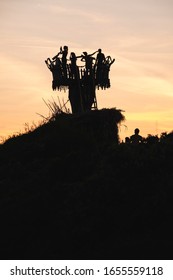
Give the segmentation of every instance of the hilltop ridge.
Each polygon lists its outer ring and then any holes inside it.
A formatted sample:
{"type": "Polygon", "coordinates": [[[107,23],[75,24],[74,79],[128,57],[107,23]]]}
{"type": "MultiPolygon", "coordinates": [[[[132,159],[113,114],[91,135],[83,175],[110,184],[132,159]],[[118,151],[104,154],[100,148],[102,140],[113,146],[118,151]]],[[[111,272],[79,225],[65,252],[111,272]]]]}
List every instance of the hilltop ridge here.
{"type": "Polygon", "coordinates": [[[172,201],[172,185],[173,181],[172,172],[172,159],[173,147],[172,138],[168,137],[157,143],[153,142],[136,146],[125,144],[120,144],[118,140],[118,124],[125,119],[120,110],[112,109],[104,109],[79,116],[63,114],[55,116],[53,120],[37,128],[33,131],[7,140],[0,148],[0,190],[1,194],[0,199],[2,237],[0,242],[1,250],[1,258],[10,259],[150,259],[164,259],[169,257],[168,253],[172,245],[172,229],[171,225],[172,201]]]}

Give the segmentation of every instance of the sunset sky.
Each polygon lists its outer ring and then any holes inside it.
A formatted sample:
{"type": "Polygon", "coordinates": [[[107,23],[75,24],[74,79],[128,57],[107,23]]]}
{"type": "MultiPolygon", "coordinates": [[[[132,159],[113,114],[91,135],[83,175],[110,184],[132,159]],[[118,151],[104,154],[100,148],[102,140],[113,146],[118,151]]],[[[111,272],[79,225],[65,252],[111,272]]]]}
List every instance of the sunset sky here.
{"type": "Polygon", "coordinates": [[[105,54],[115,58],[115,62],[111,67],[110,77],[111,81],[111,89],[97,91],[97,98],[99,109],[116,107],[123,110],[126,120],[120,127],[120,133],[121,139],[132,134],[135,128],[139,127],[141,135],[158,134],[165,131],[169,132],[173,130],[172,120],[173,114],[173,0],[109,0],[105,1],[97,0],[68,0],[64,1],[54,0],[0,0],[0,56],[1,60],[0,77],[0,139],[24,130],[24,123],[40,122],[42,119],[37,113],[48,116],[50,112],[43,101],[53,98],[68,99],[68,93],[53,91],[51,87],[52,77],[44,62],[47,57],[53,57],[59,50],[60,46],[68,45],[69,52],[74,51],[78,56],[84,51],[91,53],[100,48],[105,54]]]}

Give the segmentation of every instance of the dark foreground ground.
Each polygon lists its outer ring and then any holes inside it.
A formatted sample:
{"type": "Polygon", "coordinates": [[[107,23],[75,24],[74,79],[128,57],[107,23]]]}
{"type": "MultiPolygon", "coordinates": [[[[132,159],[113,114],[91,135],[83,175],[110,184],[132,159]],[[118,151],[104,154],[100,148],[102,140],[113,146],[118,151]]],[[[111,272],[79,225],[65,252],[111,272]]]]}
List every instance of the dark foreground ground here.
{"type": "Polygon", "coordinates": [[[114,141],[99,140],[93,132],[75,129],[62,119],[60,126],[56,121],[41,127],[30,133],[10,139],[0,146],[0,202],[1,224],[0,253],[1,259],[169,259],[173,248],[172,212],[173,206],[173,139],[168,137],[156,143],[148,143],[135,146],[128,144],[118,144],[114,141]]]}

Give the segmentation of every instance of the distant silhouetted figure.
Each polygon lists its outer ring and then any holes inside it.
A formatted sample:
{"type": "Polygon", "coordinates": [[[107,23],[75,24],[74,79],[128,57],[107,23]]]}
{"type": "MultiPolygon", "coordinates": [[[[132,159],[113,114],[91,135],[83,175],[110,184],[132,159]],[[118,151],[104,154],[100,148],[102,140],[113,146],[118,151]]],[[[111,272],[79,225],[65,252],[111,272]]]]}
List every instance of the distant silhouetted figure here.
{"type": "Polygon", "coordinates": [[[130,138],[129,137],[125,137],[125,143],[130,143],[130,138]]]}
{"type": "Polygon", "coordinates": [[[64,46],[62,51],[62,46],[60,49],[62,56],[62,66],[63,70],[64,78],[67,78],[67,60],[68,50],[68,46],[64,46]]]}
{"type": "Polygon", "coordinates": [[[61,53],[62,56],[61,59],[63,73],[62,73],[65,79],[66,77],[67,79],[67,60],[68,50],[68,46],[64,46],[62,50],[62,47],[60,47],[60,51],[57,55],[52,58],[52,60],[55,60],[53,61],[57,60],[57,59],[61,53]]]}
{"type": "Polygon", "coordinates": [[[141,135],[139,135],[140,130],[137,128],[134,130],[135,135],[134,133],[131,137],[130,135],[130,142],[134,144],[138,144],[143,142],[143,139],[141,135]]]}
{"type": "Polygon", "coordinates": [[[52,87],[53,90],[56,90],[56,86],[57,88],[60,84],[60,81],[62,77],[61,61],[60,60],[57,54],[55,58],[53,61],[49,58],[48,57],[46,61],[45,59],[45,62],[47,66],[50,70],[51,71],[53,76],[52,87]]]}
{"type": "Polygon", "coordinates": [[[103,79],[104,73],[105,56],[102,52],[102,50],[100,49],[98,49],[98,53],[96,57],[96,61],[95,65],[96,69],[96,81],[97,83],[101,83],[103,79]]]}
{"type": "Polygon", "coordinates": [[[77,65],[76,64],[77,58],[74,52],[71,52],[70,57],[70,62],[71,60],[70,66],[71,78],[75,77],[73,78],[75,78],[77,69],[77,65]]]}
{"type": "Polygon", "coordinates": [[[83,52],[84,55],[81,55],[82,58],[81,61],[85,61],[86,73],[87,71],[87,73],[92,71],[93,61],[94,60],[96,59],[93,57],[92,56],[98,51],[93,52],[95,53],[89,54],[87,52],[83,52]]]}
{"type": "Polygon", "coordinates": [[[67,62],[68,48],[68,46],[64,46],[62,50],[62,46],[60,49],[60,50],[62,54],[62,63],[66,64],[67,62]]]}
{"type": "Polygon", "coordinates": [[[70,66],[71,78],[76,78],[78,74],[78,78],[79,76],[79,70],[76,63],[77,62],[77,58],[81,58],[83,56],[75,56],[77,55],[73,52],[71,52],[70,57],[70,62],[71,60],[70,66]]]}
{"type": "Polygon", "coordinates": [[[56,55],[51,59],[54,60],[61,54],[62,54],[62,63],[66,63],[67,61],[68,50],[68,46],[64,46],[62,50],[62,47],[60,47],[60,50],[57,55],[56,55]]]}
{"type": "Polygon", "coordinates": [[[71,52],[70,57],[71,65],[76,66],[76,62],[77,60],[76,54],[73,52],[71,52]]]}
{"type": "Polygon", "coordinates": [[[101,49],[98,49],[98,53],[96,57],[96,61],[97,67],[101,67],[105,61],[105,55],[103,54],[101,49]]]}

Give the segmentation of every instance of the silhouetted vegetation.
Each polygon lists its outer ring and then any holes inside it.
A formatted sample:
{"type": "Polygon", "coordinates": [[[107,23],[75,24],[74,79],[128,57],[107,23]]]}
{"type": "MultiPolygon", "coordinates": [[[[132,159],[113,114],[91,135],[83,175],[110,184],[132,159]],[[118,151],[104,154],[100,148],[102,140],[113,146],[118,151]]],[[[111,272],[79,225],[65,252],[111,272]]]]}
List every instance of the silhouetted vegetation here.
{"type": "Polygon", "coordinates": [[[172,244],[172,228],[171,223],[172,217],[173,175],[172,171],[173,167],[172,161],[173,155],[173,133],[162,133],[161,137],[149,135],[140,145],[119,142],[117,124],[124,120],[121,110],[111,109],[104,109],[86,113],[81,115],[59,114],[49,121],[30,132],[8,139],[4,144],[0,145],[0,181],[1,239],[0,249],[1,259],[153,259],[168,259],[172,244]]]}

